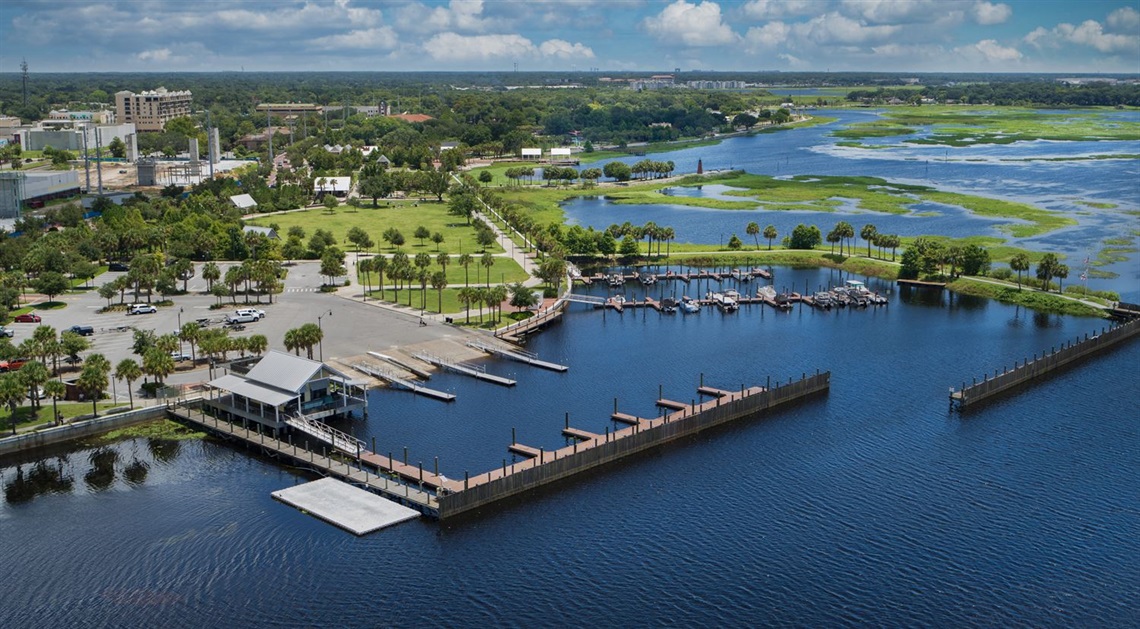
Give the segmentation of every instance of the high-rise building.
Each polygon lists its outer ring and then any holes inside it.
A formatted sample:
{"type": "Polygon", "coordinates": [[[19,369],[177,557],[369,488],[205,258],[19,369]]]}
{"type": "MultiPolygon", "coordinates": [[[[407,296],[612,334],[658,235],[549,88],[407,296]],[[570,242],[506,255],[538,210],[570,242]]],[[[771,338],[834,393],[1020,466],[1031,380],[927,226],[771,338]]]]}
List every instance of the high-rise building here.
{"type": "Polygon", "coordinates": [[[191,111],[192,95],[190,91],[169,91],[164,87],[160,87],[156,90],[143,92],[138,94],[128,91],[120,91],[115,94],[117,119],[121,123],[134,123],[139,131],[163,131],[165,123],[173,118],[190,115],[191,111]]]}

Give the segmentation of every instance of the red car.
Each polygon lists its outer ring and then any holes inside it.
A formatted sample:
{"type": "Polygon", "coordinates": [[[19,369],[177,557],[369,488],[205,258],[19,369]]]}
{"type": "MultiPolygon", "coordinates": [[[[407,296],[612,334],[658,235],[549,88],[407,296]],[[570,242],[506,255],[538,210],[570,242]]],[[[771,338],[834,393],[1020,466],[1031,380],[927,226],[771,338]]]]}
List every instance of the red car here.
{"type": "Polygon", "coordinates": [[[25,358],[19,358],[8,361],[0,361],[0,372],[16,371],[23,367],[24,365],[29,359],[25,358]]]}
{"type": "Polygon", "coordinates": [[[14,322],[26,323],[39,323],[43,320],[40,316],[34,313],[27,313],[16,316],[14,319],[14,322]]]}

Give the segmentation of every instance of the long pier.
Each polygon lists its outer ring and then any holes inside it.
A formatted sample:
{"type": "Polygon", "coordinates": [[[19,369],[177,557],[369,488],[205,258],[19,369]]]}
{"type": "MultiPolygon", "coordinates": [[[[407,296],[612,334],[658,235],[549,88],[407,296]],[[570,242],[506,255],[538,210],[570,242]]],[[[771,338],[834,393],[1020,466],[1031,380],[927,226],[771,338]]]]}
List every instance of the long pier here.
{"type": "Polygon", "coordinates": [[[514,343],[522,343],[526,336],[542,329],[548,325],[561,319],[567,302],[563,300],[559,300],[549,309],[541,312],[529,318],[496,330],[494,336],[503,340],[514,343]]]}
{"type": "Polygon", "coordinates": [[[1140,320],[1134,320],[1109,329],[1102,328],[1102,333],[1062,343],[1060,347],[1054,346],[1047,352],[1043,351],[1040,356],[1035,353],[1031,361],[1028,357],[1019,364],[1016,360],[1013,369],[1003,368],[999,373],[996,369],[992,377],[988,373],[983,375],[980,383],[975,377],[969,386],[963,381],[961,389],[950,389],[950,406],[960,410],[1020,386],[1030,383],[1040,376],[1135,337],[1140,331],[1140,320]]]}
{"type": "MultiPolygon", "coordinates": [[[[683,273],[678,273],[671,271],[654,275],[657,281],[667,281],[674,280],[686,283],[696,280],[710,280],[721,281],[731,279],[738,281],[746,282],[754,278],[772,279],[772,273],[766,269],[755,267],[748,269],[742,269],[736,268],[729,271],[720,272],[703,269],[699,271],[683,273]]],[[[574,277],[573,281],[588,285],[595,283],[606,283],[612,278],[620,278],[622,283],[635,282],[640,280],[642,272],[624,274],[610,274],[596,273],[592,275],[574,277]]]]}
{"type": "Polygon", "coordinates": [[[549,451],[522,445],[515,441],[507,448],[526,459],[474,476],[465,473],[463,481],[450,481],[437,492],[439,518],[444,519],[475,510],[495,502],[604,465],[722,424],[758,415],[776,407],[829,390],[830,372],[818,373],[781,385],[745,388],[739,391],[716,390],[725,394],[704,402],[678,405],[682,408],[653,419],[629,417],[638,420],[625,428],[598,434],[566,426],[561,433],[574,440],[571,445],[549,451]]]}

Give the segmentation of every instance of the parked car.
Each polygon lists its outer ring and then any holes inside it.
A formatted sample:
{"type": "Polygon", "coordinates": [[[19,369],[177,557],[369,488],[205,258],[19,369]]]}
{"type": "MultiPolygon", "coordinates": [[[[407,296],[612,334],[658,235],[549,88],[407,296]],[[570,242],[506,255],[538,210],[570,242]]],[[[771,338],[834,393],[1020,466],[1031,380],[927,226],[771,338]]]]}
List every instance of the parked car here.
{"type": "Polygon", "coordinates": [[[27,358],[18,358],[5,361],[0,361],[0,372],[16,371],[23,367],[26,362],[31,359],[27,358]]]}
{"type": "Polygon", "coordinates": [[[250,315],[255,316],[259,320],[265,317],[265,311],[263,310],[252,308],[245,308],[236,310],[236,314],[241,315],[250,315]]]}
{"type": "Polygon", "coordinates": [[[25,313],[15,317],[13,322],[24,323],[39,323],[43,320],[40,316],[34,313],[25,313]]]}
{"type": "Polygon", "coordinates": [[[244,324],[258,321],[260,317],[253,313],[249,312],[243,312],[239,311],[227,316],[225,322],[228,325],[244,324]]]}
{"type": "Polygon", "coordinates": [[[178,351],[175,351],[170,354],[172,359],[176,362],[191,360],[191,356],[178,351]]]}
{"type": "Polygon", "coordinates": [[[69,331],[70,331],[79,335],[84,336],[90,336],[94,334],[94,329],[92,326],[80,325],[70,326],[69,331]]]}
{"type": "Polygon", "coordinates": [[[0,337],[13,337],[15,331],[2,326],[0,326],[0,337]]]}
{"type": "Polygon", "coordinates": [[[128,315],[149,314],[156,313],[158,309],[154,306],[149,304],[132,304],[126,314],[128,315]]]}
{"type": "Polygon", "coordinates": [[[108,268],[109,271],[125,272],[129,271],[129,267],[126,263],[120,262],[110,262],[108,268]]]}

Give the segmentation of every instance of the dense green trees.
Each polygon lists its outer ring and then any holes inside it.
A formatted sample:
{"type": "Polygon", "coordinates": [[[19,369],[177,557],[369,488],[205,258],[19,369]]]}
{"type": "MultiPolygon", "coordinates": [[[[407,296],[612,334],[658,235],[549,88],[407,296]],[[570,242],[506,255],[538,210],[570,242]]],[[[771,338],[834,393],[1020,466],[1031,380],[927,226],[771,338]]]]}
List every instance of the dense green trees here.
{"type": "Polygon", "coordinates": [[[822,243],[822,238],[820,230],[814,225],[809,226],[802,224],[797,224],[787,242],[788,248],[795,249],[812,249],[822,243]]]}

